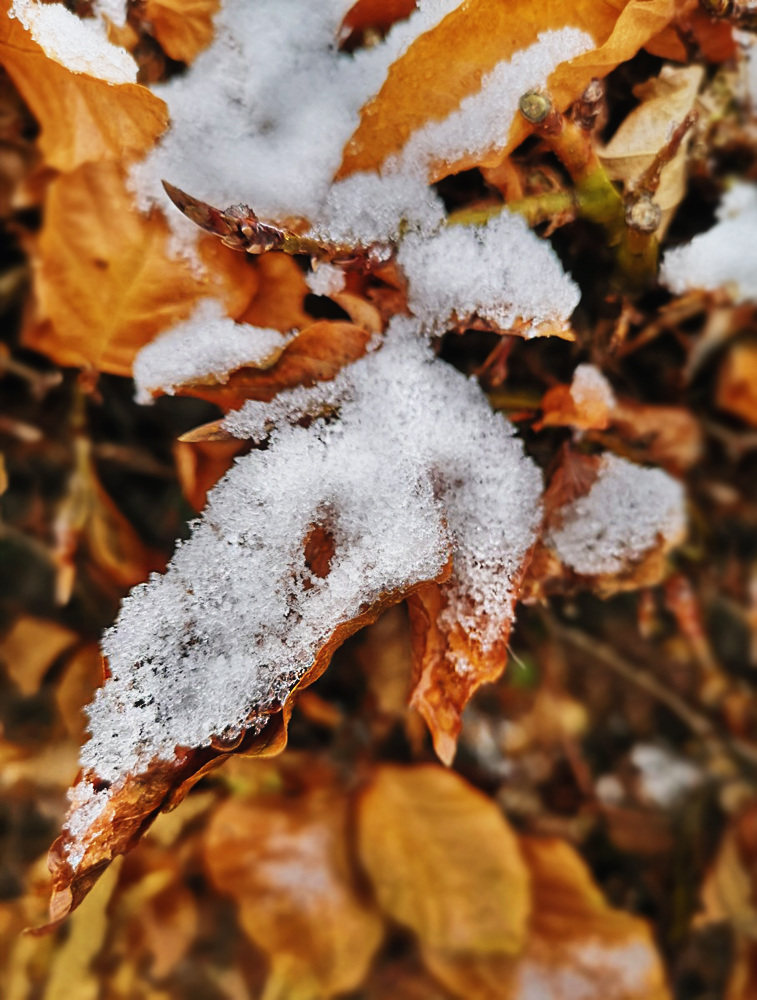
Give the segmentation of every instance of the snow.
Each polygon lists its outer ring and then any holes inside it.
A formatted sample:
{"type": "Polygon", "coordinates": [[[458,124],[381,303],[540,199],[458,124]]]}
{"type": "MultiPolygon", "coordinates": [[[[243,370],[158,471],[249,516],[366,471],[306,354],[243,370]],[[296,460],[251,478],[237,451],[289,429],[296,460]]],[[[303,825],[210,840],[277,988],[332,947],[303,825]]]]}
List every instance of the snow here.
{"type": "Polygon", "coordinates": [[[547,541],[555,550],[562,562],[582,575],[619,574],[658,544],[660,536],[667,548],[681,540],[687,527],[682,485],[662,470],[643,468],[611,454],[602,456],[597,479],[587,495],[576,500],[562,509],[562,525],[548,533],[547,541]]]}
{"type": "Polygon", "coordinates": [[[639,772],[641,789],[647,799],[665,810],[676,805],[692,790],[702,783],[702,774],[700,769],[684,758],[661,746],[647,743],[638,743],[631,749],[630,758],[639,772]]]}
{"type": "Polygon", "coordinates": [[[395,24],[382,42],[349,55],[336,50],[335,37],[352,0],[326,0],[316,5],[309,0],[226,0],[216,19],[216,38],[184,75],[152,89],[168,104],[172,126],[158,146],[132,173],[141,205],[166,204],[159,180],[165,178],[203,200],[221,207],[242,201],[253,206],[260,217],[303,216],[330,239],[365,243],[397,237],[401,225],[425,229],[437,226],[444,214],[440,200],[428,190],[427,173],[433,160],[504,147],[521,93],[533,86],[543,85],[555,66],[583,52],[595,44],[589,35],[572,27],[543,33],[536,43],[500,64],[483,79],[481,90],[465,99],[457,110],[442,121],[427,123],[381,171],[332,184],[346,143],[358,125],[360,108],[380,90],[389,68],[419,36],[432,28],[459,5],[459,0],[423,0],[411,17],[395,24]]]}
{"type": "Polygon", "coordinates": [[[339,267],[326,263],[321,263],[316,265],[314,270],[306,274],[306,282],[311,292],[316,295],[323,296],[329,296],[337,294],[345,288],[346,281],[344,271],[339,267]]]}
{"type": "Polygon", "coordinates": [[[38,3],[33,0],[14,0],[8,16],[16,17],[50,58],[75,73],[88,74],[112,84],[136,83],[137,65],[129,53],[108,41],[104,24],[100,19],[81,19],[58,3],[38,3]]]}
{"type": "Polygon", "coordinates": [[[489,321],[497,328],[507,330],[522,321],[534,334],[542,324],[565,327],[580,298],[579,288],[564,272],[557,256],[549,244],[532,233],[520,216],[504,210],[484,226],[458,225],[446,227],[433,236],[408,235],[400,246],[397,261],[408,281],[409,308],[429,332],[441,332],[453,318],[463,322],[475,315],[489,321]]]}
{"type": "Polygon", "coordinates": [[[337,626],[385,596],[439,575],[453,553],[455,574],[446,587],[448,619],[460,619],[485,652],[511,623],[519,567],[535,537],[540,518],[541,476],[502,415],[492,413],[477,384],[435,357],[412,320],[400,317],[392,322],[383,347],[347,367],[331,382],[280,394],[271,404],[250,402],[226,420],[226,427],[240,437],[267,438],[267,447],[243,456],[210,495],[205,516],[194,524],[190,540],[179,545],[167,571],[132,591],[102,645],[112,673],[90,708],[92,740],[82,750],[82,765],[107,782],[143,770],[154,758],[172,759],[176,746],[205,746],[213,735],[234,734],[254,724],[260,712],[283,701],[337,626]],[[315,577],[306,564],[302,543],[315,523],[327,527],[336,546],[327,577],[315,577]],[[298,422],[304,409],[317,416],[306,427],[298,422]]]}
{"type": "Polygon", "coordinates": [[[246,365],[264,368],[274,363],[291,339],[291,335],[283,334],[277,330],[236,323],[226,316],[222,304],[213,298],[200,301],[189,319],[159,336],[140,351],[135,358],[133,369],[137,402],[144,404],[152,401],[153,393],[161,391],[172,395],[177,387],[188,383],[213,379],[219,382],[226,382],[230,373],[246,365]]]}
{"type": "Polygon", "coordinates": [[[114,26],[122,27],[126,24],[127,16],[127,0],[94,0],[92,7],[93,13],[106,17],[114,26]]]}
{"type": "Polygon", "coordinates": [[[381,88],[388,69],[419,35],[432,28],[459,4],[460,0],[425,0],[409,18],[394,25],[383,42],[352,54],[340,53],[335,45],[339,27],[354,0],[255,0],[226,0],[215,18],[216,38],[181,77],[152,88],[168,105],[173,126],[156,149],[134,171],[133,178],[142,206],[166,203],[159,181],[164,178],[206,201],[221,206],[246,202],[262,217],[281,218],[296,214],[315,221],[341,159],[343,146],[358,125],[360,107],[381,88]]]}
{"type": "Polygon", "coordinates": [[[582,411],[587,408],[594,409],[598,404],[602,406],[608,411],[612,411],[616,405],[616,400],[610,384],[600,369],[591,364],[585,363],[580,365],[575,369],[570,389],[570,393],[577,410],[582,411]]]}
{"type": "Polygon", "coordinates": [[[718,221],[709,231],[696,236],[689,244],[669,250],[664,256],[661,268],[661,281],[677,294],[696,289],[713,291],[723,288],[731,294],[734,302],[757,301],[757,195],[757,185],[738,181],[724,196],[717,214],[718,221]]]}

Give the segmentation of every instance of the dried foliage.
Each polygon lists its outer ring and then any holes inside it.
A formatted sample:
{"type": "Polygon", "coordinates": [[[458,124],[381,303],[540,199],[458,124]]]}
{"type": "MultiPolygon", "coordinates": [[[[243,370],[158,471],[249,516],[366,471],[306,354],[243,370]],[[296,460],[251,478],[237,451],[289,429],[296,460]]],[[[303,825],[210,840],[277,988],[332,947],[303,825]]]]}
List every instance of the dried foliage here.
{"type": "Polygon", "coordinates": [[[757,24],[749,4],[700,0],[336,2],[210,0],[70,3],[4,0],[0,42],[0,309],[4,315],[0,549],[7,571],[0,592],[0,993],[23,998],[344,1000],[750,1000],[757,992],[757,508],[757,242],[757,24]]]}

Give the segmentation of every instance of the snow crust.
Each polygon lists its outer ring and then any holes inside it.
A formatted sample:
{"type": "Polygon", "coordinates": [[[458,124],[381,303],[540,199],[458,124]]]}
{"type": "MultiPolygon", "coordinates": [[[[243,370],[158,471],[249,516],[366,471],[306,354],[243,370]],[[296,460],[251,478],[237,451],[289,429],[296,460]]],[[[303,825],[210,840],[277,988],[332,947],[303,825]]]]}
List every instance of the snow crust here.
{"type": "Polygon", "coordinates": [[[271,404],[250,402],[226,419],[226,427],[239,437],[267,438],[267,447],[241,458],[211,494],[203,519],[194,523],[191,539],[179,546],[166,572],[132,591],[102,645],[112,674],[90,707],[91,739],[82,750],[82,765],[109,782],[145,769],[153,758],[172,759],[176,746],[204,746],[213,735],[233,734],[254,723],[254,713],[283,700],[336,627],[385,595],[438,575],[453,554],[455,575],[447,586],[447,618],[460,621],[487,650],[511,621],[517,572],[538,528],[541,476],[502,415],[492,413],[477,384],[435,358],[412,320],[394,319],[382,348],[344,369],[333,382],[280,394],[271,404]],[[327,577],[317,577],[306,564],[303,541],[316,523],[334,537],[335,551],[327,577]],[[308,427],[297,423],[304,411],[313,415],[308,427]]]}
{"type": "Polygon", "coordinates": [[[689,244],[669,250],[664,256],[661,267],[661,279],[676,295],[692,289],[715,290],[723,288],[730,292],[735,302],[757,301],[757,185],[738,181],[723,197],[717,215],[718,221],[710,230],[695,237],[689,244]]]}
{"type": "Polygon", "coordinates": [[[454,316],[460,322],[476,315],[505,331],[521,321],[534,333],[542,323],[564,328],[580,299],[579,289],[565,272],[550,244],[534,235],[520,216],[504,211],[484,226],[452,225],[429,237],[411,233],[400,245],[397,260],[408,281],[409,307],[429,332],[441,332],[454,316]]]}
{"type": "Polygon", "coordinates": [[[670,546],[683,538],[686,526],[684,492],[681,484],[662,470],[643,468],[609,453],[602,456],[598,477],[587,495],[564,507],[561,527],[551,530],[547,539],[563,563],[584,575],[614,574],[621,572],[643,556],[658,543],[658,535],[670,546]]]}
{"type": "Polygon", "coordinates": [[[104,24],[100,19],[81,19],[69,11],[60,3],[38,3],[33,0],[14,0],[8,16],[16,17],[50,58],[64,66],[72,72],[88,74],[112,84],[135,83],[137,74],[137,65],[129,53],[108,41],[104,24]]]}
{"type": "Polygon", "coordinates": [[[159,390],[171,395],[179,385],[212,378],[219,382],[226,382],[230,373],[245,365],[267,367],[275,361],[291,339],[291,335],[283,334],[277,330],[238,323],[227,317],[220,302],[214,299],[206,299],[199,302],[190,318],[159,336],[140,351],[135,358],[133,369],[137,403],[151,403],[153,393],[159,390]]]}
{"type": "Polygon", "coordinates": [[[579,412],[589,406],[594,407],[598,403],[604,405],[609,412],[616,407],[616,400],[611,385],[602,372],[596,365],[584,363],[577,366],[574,372],[570,390],[571,396],[579,412]]]}

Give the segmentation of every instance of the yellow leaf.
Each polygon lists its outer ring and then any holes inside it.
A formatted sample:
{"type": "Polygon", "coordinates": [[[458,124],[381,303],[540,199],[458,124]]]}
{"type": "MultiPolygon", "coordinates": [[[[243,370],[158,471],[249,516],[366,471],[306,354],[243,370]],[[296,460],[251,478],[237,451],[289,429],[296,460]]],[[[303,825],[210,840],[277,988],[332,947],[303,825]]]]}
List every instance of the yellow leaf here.
{"type": "Polygon", "coordinates": [[[133,159],[147,151],[168,124],[167,109],[163,101],[146,88],[132,83],[112,84],[85,74],[73,72],[49,58],[19,22],[6,14],[10,4],[5,0],[0,21],[0,61],[41,126],[39,145],[47,166],[69,172],[87,161],[133,159]]]}
{"type": "MultiPolygon", "coordinates": [[[[587,32],[596,41],[596,48],[559,66],[547,83],[556,106],[562,110],[578,98],[593,77],[602,77],[635,54],[649,38],[663,30],[673,17],[676,0],[585,0],[571,4],[569,13],[563,0],[546,0],[538,5],[526,0],[466,0],[432,30],[420,36],[393,65],[379,94],[362,108],[360,125],[346,146],[338,177],[345,177],[359,170],[378,170],[389,155],[398,153],[416,131],[428,123],[442,120],[457,109],[464,98],[479,91],[482,79],[498,64],[535,43],[542,32],[571,26],[587,32]]],[[[430,171],[432,180],[476,166],[495,166],[529,134],[525,122],[515,120],[504,148],[493,151],[478,151],[452,162],[437,162],[430,171]]]]}
{"type": "Polygon", "coordinates": [[[415,931],[423,949],[439,949],[481,955],[516,952],[523,948],[530,909],[529,878],[516,838],[496,805],[457,775],[433,765],[408,768],[381,766],[359,803],[358,846],[360,858],[371,879],[379,905],[391,918],[415,931]]]}
{"type": "Polygon", "coordinates": [[[266,997],[328,997],[358,987],[383,936],[382,919],[359,895],[350,863],[347,845],[348,819],[346,797],[320,788],[292,799],[267,798],[259,801],[229,800],[215,813],[207,833],[205,855],[210,876],[217,887],[237,901],[241,925],[248,936],[269,956],[272,966],[266,997]]]}
{"type": "Polygon", "coordinates": [[[517,958],[504,955],[466,955],[438,949],[423,955],[432,972],[455,996],[469,1000],[530,1000],[537,996],[558,1000],[576,995],[586,1000],[670,1000],[661,963],[649,928],[642,919],[608,906],[587,868],[573,848],[557,838],[521,838],[520,846],[532,879],[532,916],[526,949],[517,958]]]}
{"type": "Polygon", "coordinates": [[[167,55],[176,60],[191,63],[199,52],[208,46],[213,37],[213,19],[220,6],[220,0],[146,0],[139,14],[150,26],[153,34],[167,55]]]}

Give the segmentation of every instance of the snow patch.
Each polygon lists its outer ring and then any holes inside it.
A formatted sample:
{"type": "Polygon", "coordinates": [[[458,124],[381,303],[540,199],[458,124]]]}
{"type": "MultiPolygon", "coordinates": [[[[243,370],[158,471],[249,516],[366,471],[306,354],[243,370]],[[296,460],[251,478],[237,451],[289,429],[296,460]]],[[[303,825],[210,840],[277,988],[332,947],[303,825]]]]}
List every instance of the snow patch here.
{"type": "Polygon", "coordinates": [[[109,42],[104,23],[99,19],[81,19],[69,11],[61,3],[38,3],[33,0],[15,0],[8,15],[17,18],[49,57],[74,73],[86,74],[113,84],[136,83],[137,65],[129,53],[109,42]]]}
{"type": "Polygon", "coordinates": [[[661,266],[661,281],[677,294],[696,289],[713,291],[723,288],[731,292],[734,302],[757,301],[757,185],[740,182],[735,184],[724,196],[717,214],[718,221],[709,231],[696,236],[689,244],[666,251],[661,266]]]}
{"type": "Polygon", "coordinates": [[[242,457],[211,493],[204,517],[194,524],[190,540],[179,545],[165,575],[156,575],[132,592],[102,644],[112,673],[90,707],[91,739],[82,750],[82,766],[108,782],[145,769],[153,759],[172,759],[176,746],[206,746],[213,736],[232,735],[256,724],[258,712],[283,701],[339,623],[351,619],[383,596],[439,575],[452,553],[456,576],[446,586],[449,616],[462,621],[485,652],[511,623],[519,567],[535,536],[540,517],[541,476],[502,416],[492,413],[478,385],[435,357],[412,320],[394,319],[383,347],[344,369],[332,382],[280,394],[271,404],[250,402],[226,420],[226,427],[239,436],[268,437],[267,447],[242,457]],[[303,543],[315,524],[324,527],[336,546],[327,575],[319,578],[307,565],[303,543]],[[314,415],[308,427],[297,424],[304,406],[314,415]]]}
{"type": "Polygon", "coordinates": [[[411,233],[400,245],[397,261],[408,281],[409,308],[428,331],[441,332],[454,317],[462,323],[476,314],[504,331],[524,322],[532,333],[542,324],[565,327],[580,298],[579,289],[564,271],[552,247],[533,233],[520,216],[504,211],[484,226],[452,225],[429,237],[411,233]]]}
{"type": "Polygon", "coordinates": [[[685,498],[681,484],[662,470],[643,468],[609,453],[602,456],[597,479],[587,495],[576,500],[562,509],[562,526],[548,533],[547,540],[563,563],[582,575],[618,574],[641,558],[662,539],[667,546],[675,545],[684,536],[686,527],[685,498]]]}
{"type": "Polygon", "coordinates": [[[580,411],[588,407],[595,407],[598,403],[604,406],[608,411],[612,411],[616,405],[616,400],[611,385],[599,368],[591,364],[585,363],[578,366],[575,370],[570,389],[570,393],[576,408],[580,411]]]}
{"type": "Polygon", "coordinates": [[[337,294],[345,288],[346,281],[344,271],[339,267],[326,263],[320,263],[315,266],[314,270],[306,274],[306,283],[313,294],[321,296],[329,296],[337,294]]]}
{"type": "Polygon", "coordinates": [[[154,392],[161,390],[171,396],[178,386],[210,378],[220,382],[227,381],[230,373],[244,366],[267,367],[274,363],[291,339],[291,335],[283,334],[277,330],[238,323],[227,317],[221,304],[215,299],[206,299],[199,302],[190,318],[162,334],[143,348],[136,356],[133,367],[137,403],[150,404],[154,392]]]}

